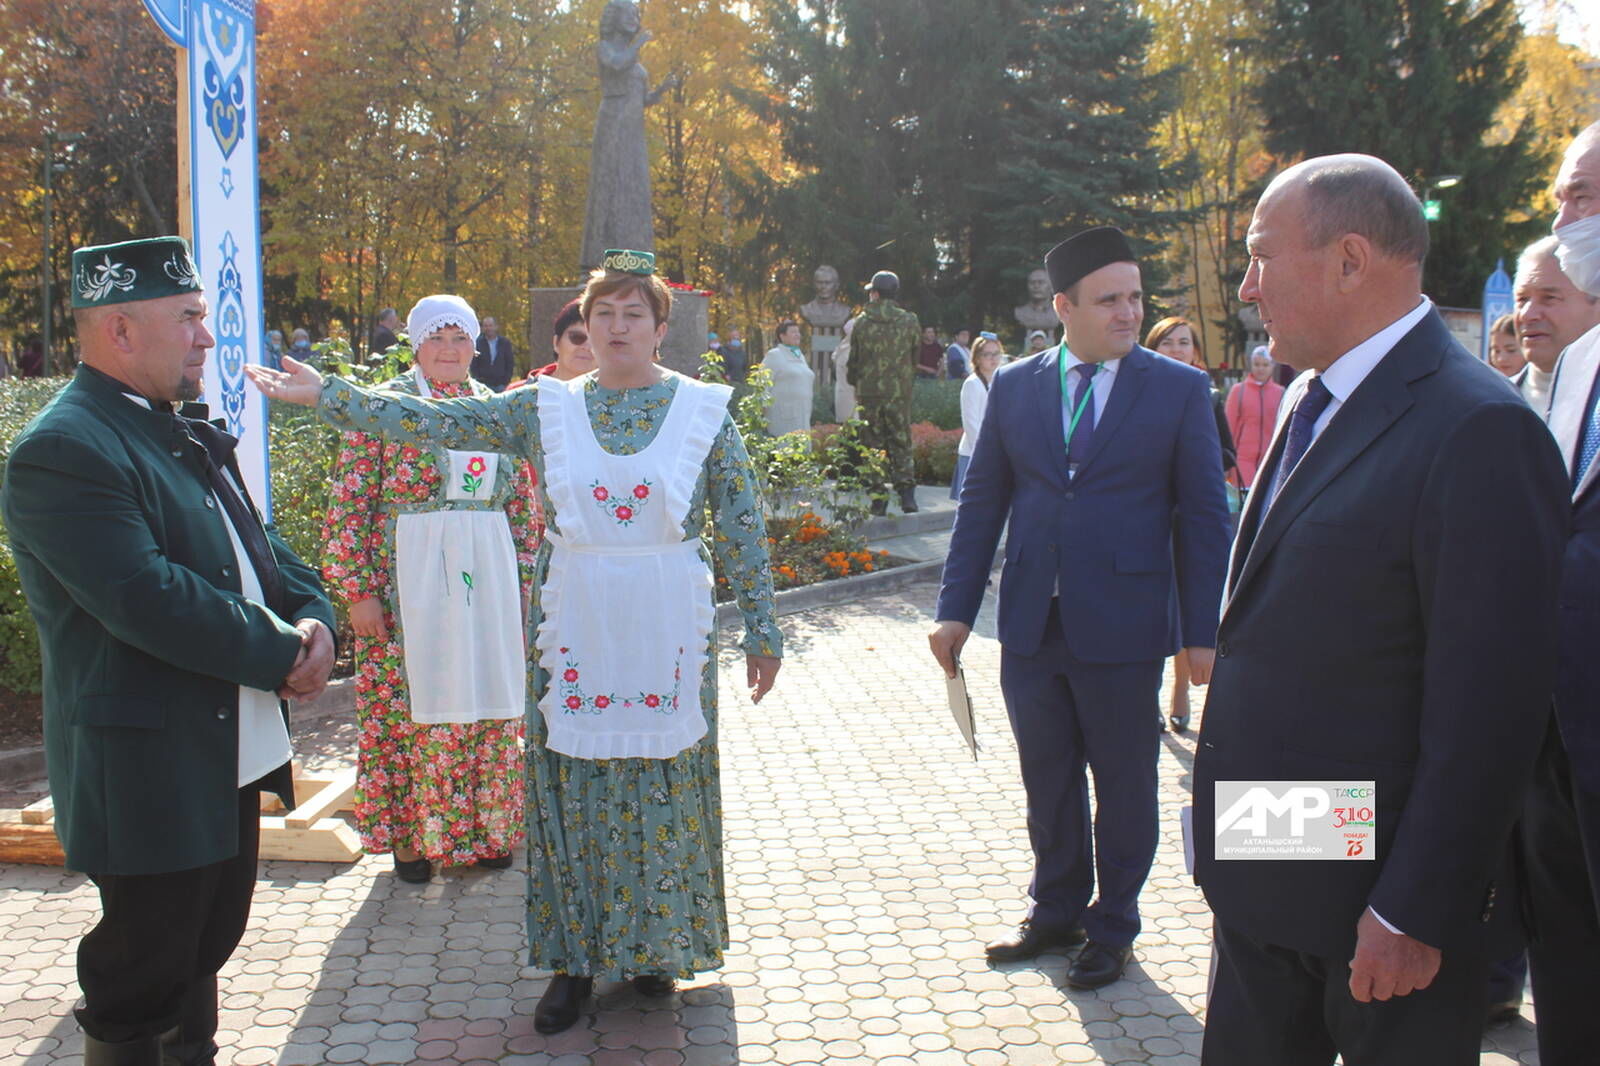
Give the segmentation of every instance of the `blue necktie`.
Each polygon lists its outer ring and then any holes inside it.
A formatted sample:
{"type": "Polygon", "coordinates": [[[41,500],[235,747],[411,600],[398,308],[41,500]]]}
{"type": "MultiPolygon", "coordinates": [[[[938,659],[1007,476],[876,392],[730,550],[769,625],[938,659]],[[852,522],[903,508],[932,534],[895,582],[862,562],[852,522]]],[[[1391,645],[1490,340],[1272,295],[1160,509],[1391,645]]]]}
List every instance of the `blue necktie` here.
{"type": "Polygon", "coordinates": [[[1079,378],[1067,419],[1070,427],[1072,415],[1077,413],[1081,407],[1083,411],[1068,446],[1067,455],[1069,471],[1075,473],[1086,459],[1096,424],[1095,400],[1090,396],[1085,407],[1085,398],[1092,387],[1092,379],[1099,368],[1098,364],[1083,363],[1072,369],[1079,378]]]}
{"type": "Polygon", "coordinates": [[[1578,457],[1572,484],[1575,489],[1582,481],[1589,467],[1600,452],[1600,387],[1593,390],[1591,397],[1591,409],[1582,429],[1578,450],[1578,457]]]}
{"type": "Polygon", "coordinates": [[[1315,424],[1334,397],[1319,377],[1313,377],[1308,387],[1296,404],[1291,415],[1286,443],[1271,484],[1266,506],[1270,507],[1293,471],[1312,443],[1315,424]]]}

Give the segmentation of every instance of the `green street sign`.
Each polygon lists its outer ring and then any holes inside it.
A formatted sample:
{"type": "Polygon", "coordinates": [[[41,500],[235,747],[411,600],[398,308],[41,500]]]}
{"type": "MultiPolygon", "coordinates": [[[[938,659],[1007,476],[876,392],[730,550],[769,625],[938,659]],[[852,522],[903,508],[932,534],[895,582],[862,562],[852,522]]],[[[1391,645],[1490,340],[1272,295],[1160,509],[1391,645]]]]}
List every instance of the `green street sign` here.
{"type": "Polygon", "coordinates": [[[1431,222],[1437,221],[1441,218],[1442,212],[1442,202],[1437,199],[1427,199],[1422,202],[1424,220],[1431,222]]]}

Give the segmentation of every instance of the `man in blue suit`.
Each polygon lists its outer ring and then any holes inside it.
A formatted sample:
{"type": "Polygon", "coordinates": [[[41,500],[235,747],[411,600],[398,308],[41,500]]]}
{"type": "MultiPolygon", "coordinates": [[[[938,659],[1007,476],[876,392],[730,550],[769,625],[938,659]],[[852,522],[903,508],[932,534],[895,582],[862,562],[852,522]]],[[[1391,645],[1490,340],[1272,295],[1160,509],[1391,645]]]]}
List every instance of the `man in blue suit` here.
{"type": "Polygon", "coordinates": [[[1197,685],[1210,676],[1229,531],[1218,438],[1206,375],[1136,344],[1143,315],[1140,270],[1122,232],[1097,226],[1052,248],[1045,260],[1065,338],[1060,346],[1001,368],[996,374],[954,528],[930,644],[937,660],[951,676],[979,609],[1002,528],[1008,525],[997,628],[1002,647],[1001,684],[1019,750],[1035,864],[1030,914],[1016,934],[988,945],[990,961],[1009,961],[1088,941],[1067,975],[1074,987],[1097,988],[1121,977],[1140,926],[1136,900],[1152,862],[1158,838],[1157,769],[1161,723],[1158,701],[1164,660],[1185,646],[1197,685]],[[1086,767],[1093,770],[1098,804],[1091,833],[1086,767]]]}

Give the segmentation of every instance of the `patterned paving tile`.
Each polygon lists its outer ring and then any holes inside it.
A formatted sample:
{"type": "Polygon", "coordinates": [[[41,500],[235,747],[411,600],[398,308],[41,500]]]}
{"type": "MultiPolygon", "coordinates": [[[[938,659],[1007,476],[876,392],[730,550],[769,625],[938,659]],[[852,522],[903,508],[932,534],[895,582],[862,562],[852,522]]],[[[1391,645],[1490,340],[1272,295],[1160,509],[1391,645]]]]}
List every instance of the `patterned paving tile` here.
{"type": "MultiPolygon", "coordinates": [[[[601,987],[577,1028],[550,1039],[533,1032],[530,1015],[548,975],[521,966],[522,874],[454,868],[425,888],[398,884],[378,857],[349,866],[265,862],[250,928],[223,976],[222,1064],[427,1063],[516,1066],[707,1066],[719,1063],[915,1066],[1028,1066],[1033,1063],[1197,1064],[1209,954],[1209,914],[1183,869],[1177,810],[1186,801],[1193,739],[1165,736],[1161,756],[1162,843],[1141,903],[1146,927],[1125,980],[1088,994],[1065,987],[1066,955],[990,969],[982,944],[1023,917],[1030,865],[1015,756],[998,691],[999,652],[987,613],[964,656],[985,749],[976,761],[963,750],[944,709],[943,683],[925,648],[934,588],[924,586],[784,618],[790,657],[770,698],[753,708],[728,684],[722,693],[726,855],[734,937],[725,965],[662,1001],[644,1000],[625,986],[601,987]]],[[[53,868],[0,866],[0,1064],[77,1062],[82,1041],[72,1020],[75,943],[97,916],[96,896],[84,878],[53,868]]],[[[1536,1064],[1529,1007],[1523,1019],[1487,1034],[1483,1063],[1536,1064]]],[[[331,720],[296,742],[315,767],[348,760],[354,733],[349,724],[331,720]]],[[[743,676],[725,652],[723,678],[743,676]]]]}

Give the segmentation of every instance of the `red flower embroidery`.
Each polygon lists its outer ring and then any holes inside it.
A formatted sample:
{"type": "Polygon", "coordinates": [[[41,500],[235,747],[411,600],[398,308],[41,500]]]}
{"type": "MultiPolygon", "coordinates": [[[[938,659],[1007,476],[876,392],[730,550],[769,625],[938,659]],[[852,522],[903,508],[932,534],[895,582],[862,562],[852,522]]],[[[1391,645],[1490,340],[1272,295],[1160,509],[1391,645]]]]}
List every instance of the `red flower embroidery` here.
{"type": "Polygon", "coordinates": [[[582,701],[580,697],[576,695],[571,695],[566,700],[566,706],[570,709],[575,711],[582,707],[582,701]]]}
{"type": "Polygon", "coordinates": [[[650,489],[645,485],[641,484],[634,487],[633,494],[636,498],[642,500],[648,497],[650,489]]]}
{"type": "Polygon", "coordinates": [[[579,675],[578,670],[569,668],[564,672],[563,677],[566,682],[577,682],[579,675]]]}
{"type": "Polygon", "coordinates": [[[593,491],[594,498],[599,501],[606,501],[609,497],[609,491],[603,486],[596,486],[593,491]]]}
{"type": "Polygon", "coordinates": [[[596,707],[600,709],[604,709],[608,707],[611,701],[607,695],[597,695],[593,701],[596,707]]]}
{"type": "Polygon", "coordinates": [[[475,476],[483,474],[487,468],[486,462],[482,456],[475,455],[467,463],[467,472],[475,476]]]}
{"type": "Polygon", "coordinates": [[[633,515],[632,508],[625,506],[620,506],[615,509],[615,516],[620,521],[627,521],[631,519],[633,515]]]}
{"type": "Polygon", "coordinates": [[[654,708],[658,707],[661,701],[658,695],[651,694],[646,696],[644,701],[647,707],[654,708]]]}

